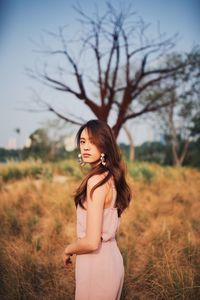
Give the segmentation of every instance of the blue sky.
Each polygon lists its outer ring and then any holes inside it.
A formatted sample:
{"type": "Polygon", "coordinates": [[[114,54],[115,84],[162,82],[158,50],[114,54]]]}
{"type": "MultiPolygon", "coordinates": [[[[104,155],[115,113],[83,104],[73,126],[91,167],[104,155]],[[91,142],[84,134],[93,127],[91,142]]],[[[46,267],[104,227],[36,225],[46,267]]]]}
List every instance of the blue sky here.
{"type": "MultiPolygon", "coordinates": [[[[34,47],[30,40],[39,41],[43,28],[52,31],[57,31],[58,27],[62,25],[68,24],[71,32],[76,32],[79,26],[76,19],[77,15],[73,8],[75,1],[69,0],[5,0],[0,2],[6,4],[0,6],[0,68],[0,99],[1,103],[0,118],[0,147],[7,145],[10,138],[16,138],[16,134],[13,129],[17,127],[21,128],[20,146],[23,145],[27,137],[47,119],[52,119],[55,117],[50,113],[32,113],[20,110],[22,108],[26,109],[28,103],[31,103],[31,87],[37,88],[39,93],[44,95],[44,88],[40,87],[27,76],[25,72],[25,67],[32,67],[37,59],[36,54],[32,51],[34,47]]],[[[180,40],[176,49],[179,51],[189,51],[195,43],[200,43],[199,36],[200,21],[198,16],[200,9],[200,5],[198,0],[171,0],[165,1],[151,0],[147,1],[142,0],[138,1],[131,1],[133,9],[147,22],[151,23],[150,30],[153,34],[159,21],[161,30],[169,36],[177,32],[180,34],[180,40]]],[[[142,125],[135,121],[132,126],[134,139],[136,144],[140,144],[147,139],[152,137],[152,132],[150,127],[142,125]]],[[[80,1],[86,13],[93,14],[95,1],[91,0],[80,1]]],[[[76,106],[81,116],[88,119],[94,116],[83,107],[76,106]]],[[[105,1],[97,1],[100,13],[105,7],[105,1]]],[[[112,0],[111,4],[120,3],[122,5],[130,3],[128,0],[118,1],[112,0]]],[[[55,95],[52,91],[52,94],[45,94],[46,99],[54,100],[55,95]]],[[[118,140],[127,141],[122,132],[118,140]]],[[[61,103],[67,103],[62,94],[63,99],[59,100],[62,107],[61,103]]],[[[63,107],[63,112],[68,111],[68,106],[63,107]]]]}

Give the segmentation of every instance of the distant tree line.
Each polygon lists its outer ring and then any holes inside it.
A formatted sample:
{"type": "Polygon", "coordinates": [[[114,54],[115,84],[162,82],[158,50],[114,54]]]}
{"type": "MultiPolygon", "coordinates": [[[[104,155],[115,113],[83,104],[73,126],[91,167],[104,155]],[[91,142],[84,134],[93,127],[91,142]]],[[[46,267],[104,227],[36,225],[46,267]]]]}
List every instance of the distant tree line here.
{"type": "MultiPolygon", "coordinates": [[[[11,150],[0,148],[0,162],[4,163],[8,160],[16,160],[16,161],[29,159],[30,158],[36,159],[40,159],[45,162],[50,161],[54,162],[59,161],[65,159],[77,159],[77,150],[69,151],[65,150],[64,146],[57,147],[50,145],[46,145],[42,144],[34,145],[29,148],[24,148],[21,150],[11,150]]],[[[154,162],[165,166],[169,165],[169,166],[173,165],[173,157],[171,149],[171,144],[168,142],[162,142],[155,141],[151,142],[145,142],[141,145],[135,147],[135,161],[141,161],[154,162]]],[[[200,157],[199,153],[200,145],[200,137],[196,141],[192,141],[189,145],[188,149],[187,154],[184,161],[183,166],[190,166],[200,168],[200,157]]],[[[126,160],[130,160],[129,159],[130,146],[121,142],[119,145],[126,160]]],[[[184,141],[182,141],[181,145],[184,146],[184,141]]]]}
{"type": "MultiPolygon", "coordinates": [[[[169,143],[163,143],[155,141],[153,142],[145,142],[141,145],[135,147],[135,153],[136,161],[141,161],[154,162],[164,166],[172,166],[174,165],[173,161],[173,157],[171,149],[171,144],[169,143]]],[[[189,166],[199,168],[200,166],[200,157],[199,153],[200,145],[200,138],[196,141],[194,141],[189,144],[188,151],[184,161],[183,166],[189,166]]],[[[128,159],[129,155],[129,145],[121,144],[120,146],[124,153],[126,158],[128,159]]],[[[182,142],[181,146],[183,146],[185,142],[182,142]]]]}

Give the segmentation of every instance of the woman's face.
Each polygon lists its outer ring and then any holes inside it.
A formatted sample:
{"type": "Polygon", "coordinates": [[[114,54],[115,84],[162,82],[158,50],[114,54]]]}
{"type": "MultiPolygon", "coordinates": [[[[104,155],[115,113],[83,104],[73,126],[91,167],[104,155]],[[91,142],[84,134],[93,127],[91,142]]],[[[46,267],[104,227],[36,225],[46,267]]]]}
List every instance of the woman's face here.
{"type": "Polygon", "coordinates": [[[88,134],[88,131],[86,127],[82,132],[80,138],[80,150],[82,157],[82,159],[85,163],[94,164],[94,165],[99,163],[101,153],[97,147],[91,139],[88,134]]]}

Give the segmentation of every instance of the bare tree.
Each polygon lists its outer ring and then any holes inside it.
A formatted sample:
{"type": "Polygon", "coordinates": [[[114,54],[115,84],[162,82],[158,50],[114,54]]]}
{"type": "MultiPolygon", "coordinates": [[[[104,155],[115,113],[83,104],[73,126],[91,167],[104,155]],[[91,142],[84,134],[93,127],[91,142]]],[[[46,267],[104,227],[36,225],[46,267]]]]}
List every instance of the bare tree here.
{"type": "MultiPolygon", "coordinates": [[[[163,88],[159,86],[148,94],[153,98],[163,98],[164,101],[171,100],[171,103],[166,107],[159,110],[157,116],[158,123],[166,138],[171,143],[173,163],[176,167],[182,165],[186,156],[190,142],[194,139],[193,134],[194,123],[197,117],[200,113],[200,52],[198,48],[187,56],[188,63],[185,63],[186,67],[181,74],[174,76],[169,80],[167,85],[163,88]]],[[[172,63],[177,60],[182,60],[185,59],[181,56],[178,57],[173,55],[168,58],[172,63]]]]}
{"type": "Polygon", "coordinates": [[[21,129],[18,127],[13,130],[17,133],[18,137],[18,144],[17,142],[18,146],[17,148],[20,148],[20,139],[21,129]]]}
{"type": "MultiPolygon", "coordinates": [[[[174,92],[174,90],[171,94],[171,99],[174,100],[166,109],[165,107],[163,114],[161,114],[168,130],[168,136],[170,137],[172,149],[173,160],[173,164],[176,166],[180,166],[183,162],[187,153],[188,148],[190,140],[190,136],[189,133],[185,134],[185,138],[183,141],[183,146],[181,150],[180,145],[182,140],[181,137],[181,131],[185,130],[187,126],[183,126],[182,122],[180,122],[180,117],[179,120],[179,125],[175,124],[177,123],[176,116],[176,107],[177,109],[176,100],[176,96],[174,92]]],[[[188,122],[187,125],[188,127],[188,122]]]]}
{"type": "MultiPolygon", "coordinates": [[[[42,53],[50,58],[61,57],[62,61],[62,67],[57,66],[57,73],[49,71],[47,62],[43,68],[27,69],[29,75],[49,87],[69,95],[83,103],[94,115],[97,118],[108,122],[110,115],[114,112],[115,117],[113,128],[116,138],[122,126],[129,120],[147,113],[156,111],[162,107],[169,105],[170,101],[149,100],[144,103],[139,101],[139,97],[148,87],[164,81],[184,67],[180,63],[166,66],[161,64],[163,58],[175,45],[177,41],[177,34],[167,39],[164,34],[160,34],[159,30],[156,38],[149,38],[148,25],[132,11],[131,7],[117,11],[111,4],[107,4],[107,10],[103,16],[99,16],[97,11],[94,17],[86,15],[80,7],[76,7],[81,26],[84,30],[77,39],[67,41],[65,34],[66,27],[59,28],[58,34],[47,32],[49,36],[53,37],[58,45],[53,49],[45,44],[39,45],[37,52],[42,53]],[[93,89],[98,91],[98,99],[89,94],[93,84],[93,89]],[[72,49],[71,45],[75,41],[77,46],[72,49]],[[66,63],[66,68],[62,68],[64,63],[66,63]],[[78,48],[80,51],[73,50],[78,48]]],[[[82,123],[78,116],[65,115],[59,112],[51,105],[47,102],[38,98],[46,110],[51,111],[59,117],[67,121],[78,125],[82,123]]],[[[66,104],[70,103],[66,96],[66,104]]]]}

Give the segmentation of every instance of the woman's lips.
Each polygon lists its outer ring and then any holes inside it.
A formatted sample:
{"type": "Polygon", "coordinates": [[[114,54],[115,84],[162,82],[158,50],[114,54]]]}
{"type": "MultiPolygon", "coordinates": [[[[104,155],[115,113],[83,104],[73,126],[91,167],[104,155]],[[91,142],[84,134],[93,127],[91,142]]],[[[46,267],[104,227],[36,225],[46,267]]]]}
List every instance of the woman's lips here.
{"type": "Polygon", "coordinates": [[[88,154],[85,154],[87,153],[83,154],[83,157],[88,157],[92,155],[88,154]]]}

